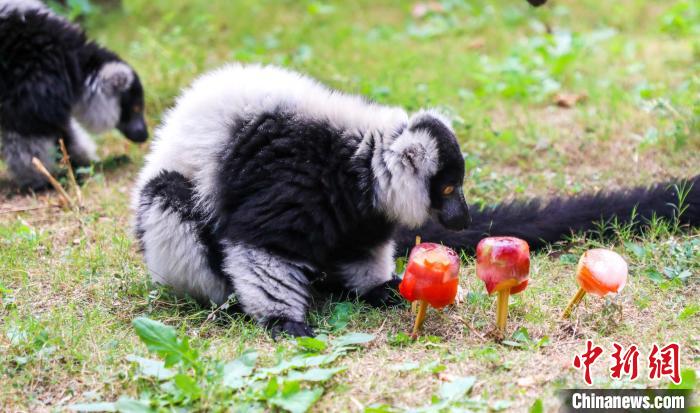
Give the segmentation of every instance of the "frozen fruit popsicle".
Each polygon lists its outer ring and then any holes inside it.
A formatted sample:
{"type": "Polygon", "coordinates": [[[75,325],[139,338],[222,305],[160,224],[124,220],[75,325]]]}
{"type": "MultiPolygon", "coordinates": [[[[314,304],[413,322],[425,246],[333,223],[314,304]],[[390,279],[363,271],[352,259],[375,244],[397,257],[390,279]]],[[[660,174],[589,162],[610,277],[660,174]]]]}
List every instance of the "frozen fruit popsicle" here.
{"type": "Polygon", "coordinates": [[[564,319],[568,318],[573,310],[583,298],[587,292],[602,297],[611,294],[616,294],[620,292],[626,284],[628,273],[628,266],[624,259],[618,254],[613,251],[605,249],[591,249],[583,254],[578,263],[576,275],[576,279],[579,285],[579,290],[569,303],[562,315],[564,319]]]}
{"type": "Polygon", "coordinates": [[[477,275],[484,283],[489,294],[498,293],[496,324],[501,333],[505,331],[507,320],[509,296],[523,291],[528,286],[530,264],[529,245],[523,240],[513,237],[489,237],[481,240],[477,246],[477,260],[476,269],[477,275]]]}
{"type": "Polygon", "coordinates": [[[403,279],[399,286],[399,291],[403,297],[412,302],[418,302],[418,311],[412,335],[414,339],[418,334],[424,321],[428,305],[438,309],[454,302],[457,292],[460,260],[455,251],[441,245],[432,243],[419,243],[411,251],[403,279]]]}

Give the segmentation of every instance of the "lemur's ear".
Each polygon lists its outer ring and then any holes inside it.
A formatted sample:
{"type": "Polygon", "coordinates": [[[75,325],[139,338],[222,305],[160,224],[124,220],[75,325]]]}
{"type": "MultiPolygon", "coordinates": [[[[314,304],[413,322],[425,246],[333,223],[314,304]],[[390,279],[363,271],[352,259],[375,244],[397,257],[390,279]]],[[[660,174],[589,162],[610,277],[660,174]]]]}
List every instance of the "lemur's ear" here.
{"type": "Polygon", "coordinates": [[[429,127],[430,124],[440,123],[452,131],[452,122],[448,117],[441,113],[435,110],[422,110],[416,113],[409,118],[409,123],[408,128],[413,130],[418,129],[422,127],[429,127]]]}
{"type": "Polygon", "coordinates": [[[395,162],[399,163],[405,169],[411,170],[418,174],[426,176],[434,173],[437,167],[438,159],[437,147],[436,143],[426,130],[414,130],[407,129],[391,144],[391,151],[396,155],[395,162]]]}
{"type": "Polygon", "coordinates": [[[134,75],[133,70],[126,64],[122,62],[110,62],[103,66],[99,73],[99,79],[100,85],[105,93],[110,94],[116,94],[127,90],[131,85],[134,75]]]}

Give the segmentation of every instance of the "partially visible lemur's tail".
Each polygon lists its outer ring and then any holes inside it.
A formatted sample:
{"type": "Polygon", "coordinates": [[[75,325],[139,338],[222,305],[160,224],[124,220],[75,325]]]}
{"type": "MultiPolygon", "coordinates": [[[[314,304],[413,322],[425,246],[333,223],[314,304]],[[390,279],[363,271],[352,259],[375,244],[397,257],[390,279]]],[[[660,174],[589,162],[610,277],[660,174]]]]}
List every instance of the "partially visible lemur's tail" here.
{"type": "Polygon", "coordinates": [[[600,229],[600,222],[609,223],[616,219],[618,223],[631,224],[635,230],[642,230],[653,217],[673,219],[678,216],[682,224],[696,227],[700,226],[700,175],[686,180],[675,180],[650,186],[566,197],[556,197],[546,202],[540,199],[525,201],[512,201],[472,212],[472,225],[465,231],[449,231],[433,220],[416,230],[401,229],[397,237],[398,254],[403,254],[413,246],[416,235],[420,235],[424,241],[442,243],[455,249],[473,250],[483,237],[508,235],[518,237],[527,241],[533,250],[560,240],[573,233],[600,229]]]}

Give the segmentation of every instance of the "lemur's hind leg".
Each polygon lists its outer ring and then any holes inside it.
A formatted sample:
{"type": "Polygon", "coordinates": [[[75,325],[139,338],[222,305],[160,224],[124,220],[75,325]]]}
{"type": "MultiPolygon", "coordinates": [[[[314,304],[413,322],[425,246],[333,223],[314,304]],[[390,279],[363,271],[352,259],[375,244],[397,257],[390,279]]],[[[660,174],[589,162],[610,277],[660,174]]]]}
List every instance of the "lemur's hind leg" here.
{"type": "Polygon", "coordinates": [[[313,330],[306,324],[305,319],[310,299],[309,282],[305,274],[310,269],[302,264],[294,263],[256,248],[252,248],[242,244],[227,244],[224,250],[224,270],[232,282],[236,299],[246,313],[260,323],[268,326],[274,338],[281,333],[286,333],[292,336],[314,336],[313,330]]]}
{"type": "Polygon", "coordinates": [[[71,163],[77,166],[85,166],[100,159],[97,155],[97,146],[88,133],[75,119],[71,118],[69,129],[69,133],[65,141],[71,161],[71,163]]]}
{"type": "Polygon", "coordinates": [[[170,286],[177,292],[189,294],[205,304],[212,302],[218,305],[224,303],[232,292],[231,285],[221,271],[221,251],[204,220],[195,210],[192,185],[184,176],[176,172],[164,172],[149,181],[141,190],[136,213],[136,233],[143,251],[146,264],[154,281],[170,286]]]}
{"type": "Polygon", "coordinates": [[[397,291],[400,280],[394,273],[395,268],[394,253],[394,244],[393,240],[377,248],[365,259],[341,264],[337,266],[345,286],[349,291],[356,294],[370,305],[377,306],[397,305],[402,301],[397,291]]]}
{"type": "Polygon", "coordinates": [[[36,169],[32,163],[32,158],[35,157],[40,160],[47,169],[53,173],[56,169],[56,164],[59,154],[55,138],[32,136],[33,137],[24,136],[12,131],[2,131],[2,143],[0,151],[9,171],[10,175],[16,184],[22,188],[27,188],[36,190],[43,189],[49,185],[48,180],[36,169]]]}

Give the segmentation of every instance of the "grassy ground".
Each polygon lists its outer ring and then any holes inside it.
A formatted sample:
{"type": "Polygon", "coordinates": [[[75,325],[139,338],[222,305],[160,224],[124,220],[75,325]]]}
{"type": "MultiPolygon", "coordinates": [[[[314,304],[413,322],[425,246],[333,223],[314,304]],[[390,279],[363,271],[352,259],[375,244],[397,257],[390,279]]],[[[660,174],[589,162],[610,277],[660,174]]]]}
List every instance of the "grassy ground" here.
{"type": "MultiPolygon", "coordinates": [[[[125,0],[124,11],[94,12],[83,21],[91,36],[122,54],[139,72],[147,92],[149,125],[155,126],[180,89],[199,73],[231,60],[276,63],[306,72],[337,88],[410,109],[434,105],[453,115],[468,167],[465,191],[469,202],[493,202],[514,197],[567,194],[697,174],[700,157],[700,4],[691,0],[620,0],[603,6],[595,0],[559,1],[538,10],[519,0],[445,0],[430,14],[418,17],[411,2],[361,0],[335,3],[248,0],[236,2],[125,0]],[[569,109],[553,105],[555,95],[563,92],[587,97],[569,109]]],[[[300,350],[294,341],[272,342],[262,330],[243,319],[202,308],[151,283],[129,231],[128,195],[147,148],[127,144],[115,134],[102,138],[101,154],[106,158],[127,154],[132,163],[115,167],[95,167],[84,186],[85,210],[77,214],[48,206],[56,201],[55,194],[16,195],[0,169],[0,407],[4,411],[47,411],[74,403],[130,397],[150,400],[154,406],[188,402],[202,411],[222,409],[232,399],[218,390],[202,390],[221,371],[219,361],[233,360],[246,349],[258,349],[263,367],[288,359],[300,350]],[[152,358],[131,324],[140,315],[174,326],[200,354],[202,370],[214,375],[197,375],[198,368],[181,363],[173,367],[200,380],[193,388],[185,378],[162,388],[126,358],[131,354],[152,358]]],[[[653,343],[680,342],[682,368],[700,370],[700,234],[660,223],[645,237],[632,236],[621,227],[617,239],[603,243],[627,257],[632,274],[626,290],[613,302],[588,298],[567,324],[556,318],[576,288],[572,275],[578,254],[602,243],[594,237],[580,238],[534,256],[531,287],[511,300],[509,335],[514,334],[511,345],[493,343],[486,335],[494,318],[494,301],[475,277],[472,259],[466,260],[462,280],[468,299],[458,307],[430,315],[425,331],[430,337],[411,344],[402,336],[412,321],[407,309],[374,310],[357,303],[320,302],[310,317],[319,330],[334,338],[354,330],[374,334],[374,340],[359,350],[342,355],[333,365],[348,368],[315,387],[325,389],[312,411],[362,411],[371,405],[385,405],[374,412],[425,406],[444,384],[462,376],[476,379],[469,393],[474,408],[522,411],[543,402],[545,412],[556,408],[556,389],[582,386],[582,374],[570,365],[588,337],[607,350],[592,372],[597,387],[667,386],[668,381],[648,382],[645,358],[653,343]],[[642,348],[640,378],[635,382],[611,380],[607,371],[612,341],[642,348]]],[[[261,398],[271,403],[278,391],[268,376],[261,398]]]]}

